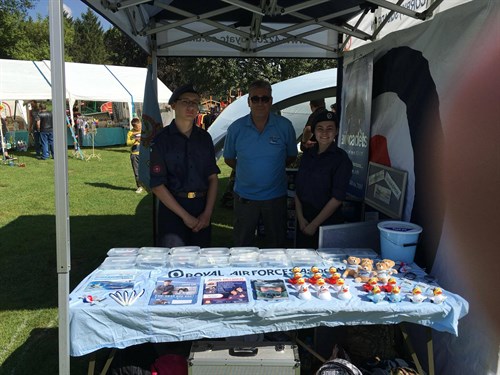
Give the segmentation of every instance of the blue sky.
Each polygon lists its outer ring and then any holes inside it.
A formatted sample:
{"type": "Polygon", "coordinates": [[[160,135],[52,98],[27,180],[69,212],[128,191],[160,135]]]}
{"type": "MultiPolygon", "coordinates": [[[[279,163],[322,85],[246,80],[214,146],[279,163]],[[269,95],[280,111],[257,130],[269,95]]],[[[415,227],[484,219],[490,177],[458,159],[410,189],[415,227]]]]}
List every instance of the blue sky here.
{"type": "MultiPolygon", "coordinates": [[[[65,10],[72,15],[73,18],[79,18],[81,14],[86,12],[88,8],[86,4],[79,0],[63,0],[63,6],[65,10]]],[[[35,8],[29,12],[30,16],[35,20],[38,13],[43,17],[45,17],[48,15],[49,1],[60,1],[58,0],[36,0],[35,8]]],[[[101,24],[104,30],[106,30],[111,26],[106,20],[96,13],[101,24]]]]}

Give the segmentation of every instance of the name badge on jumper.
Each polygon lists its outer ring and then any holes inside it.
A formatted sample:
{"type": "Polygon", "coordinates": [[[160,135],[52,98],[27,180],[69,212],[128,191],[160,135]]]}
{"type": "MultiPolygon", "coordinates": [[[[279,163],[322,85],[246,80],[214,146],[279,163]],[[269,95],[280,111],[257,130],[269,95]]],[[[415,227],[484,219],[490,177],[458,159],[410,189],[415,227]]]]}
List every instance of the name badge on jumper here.
{"type": "Polygon", "coordinates": [[[270,144],[276,145],[279,144],[279,137],[275,136],[271,136],[269,139],[270,144]]]}

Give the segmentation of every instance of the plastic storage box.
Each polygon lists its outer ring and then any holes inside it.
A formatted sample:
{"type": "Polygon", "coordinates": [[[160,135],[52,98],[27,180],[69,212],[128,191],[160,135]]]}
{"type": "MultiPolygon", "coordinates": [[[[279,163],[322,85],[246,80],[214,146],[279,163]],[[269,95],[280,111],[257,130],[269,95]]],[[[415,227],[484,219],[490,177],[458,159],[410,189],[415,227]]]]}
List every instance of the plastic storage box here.
{"type": "Polygon", "coordinates": [[[297,346],[289,343],[265,342],[210,341],[201,341],[193,343],[188,361],[188,375],[243,375],[247,374],[258,375],[300,375],[300,363],[297,346]]]}

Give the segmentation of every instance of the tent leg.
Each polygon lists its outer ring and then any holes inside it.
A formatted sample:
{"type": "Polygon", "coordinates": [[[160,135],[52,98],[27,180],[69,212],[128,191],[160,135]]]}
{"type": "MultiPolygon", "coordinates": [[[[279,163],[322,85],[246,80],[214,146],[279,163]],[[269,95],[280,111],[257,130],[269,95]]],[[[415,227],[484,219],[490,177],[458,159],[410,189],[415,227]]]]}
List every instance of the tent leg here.
{"type": "Polygon", "coordinates": [[[93,375],[95,370],[95,367],[96,357],[95,353],[91,353],[90,356],[88,370],[87,374],[89,375],[93,375]]]}
{"type": "Polygon", "coordinates": [[[114,358],[114,356],[116,353],[117,348],[113,348],[110,353],[103,368],[101,372],[101,375],[105,375],[107,372],[114,358]]]}
{"type": "Polygon", "coordinates": [[[399,324],[399,326],[403,335],[404,340],[407,347],[414,363],[417,368],[417,372],[421,375],[425,375],[425,372],[424,372],[416,353],[414,350],[410,340],[409,335],[406,329],[403,324],[399,324]]]}
{"type": "Polygon", "coordinates": [[[428,335],[427,342],[427,347],[428,365],[428,369],[429,375],[435,375],[434,361],[433,352],[432,330],[431,328],[427,328],[428,335]]]}

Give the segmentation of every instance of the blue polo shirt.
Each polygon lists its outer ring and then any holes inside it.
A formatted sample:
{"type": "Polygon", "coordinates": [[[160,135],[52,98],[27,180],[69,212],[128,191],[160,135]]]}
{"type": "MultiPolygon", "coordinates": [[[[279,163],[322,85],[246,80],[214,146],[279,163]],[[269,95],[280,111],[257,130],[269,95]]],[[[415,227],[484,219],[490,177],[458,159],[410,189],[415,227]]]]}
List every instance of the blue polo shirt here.
{"type": "Polygon", "coordinates": [[[219,174],[220,171],[216,163],[214,147],[211,136],[204,130],[194,126],[189,137],[181,133],[173,120],[171,124],[163,129],[155,138],[151,148],[150,159],[150,185],[153,187],[164,184],[171,192],[208,191],[208,177],[213,174],[219,174]]]}
{"type": "Polygon", "coordinates": [[[234,191],[241,197],[252,200],[267,200],[285,196],[287,192],[286,159],[297,155],[297,148],[295,131],[291,122],[286,118],[270,113],[265,129],[260,133],[254,125],[250,114],[235,121],[229,126],[226,137],[223,156],[227,159],[236,159],[236,177],[234,191]]]}
{"type": "Polygon", "coordinates": [[[346,152],[338,147],[333,142],[326,151],[318,155],[318,145],[304,151],[296,177],[295,181],[296,187],[296,193],[301,202],[303,207],[311,208],[314,212],[319,213],[329,200],[333,197],[342,202],[345,199],[347,190],[352,173],[352,163],[346,152]]]}

